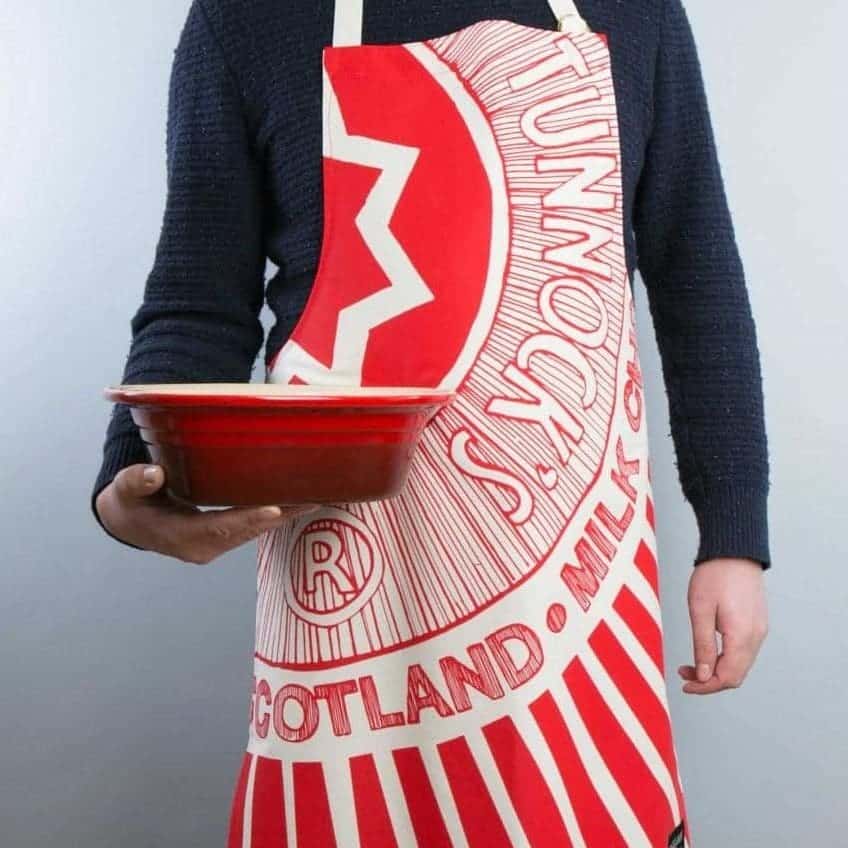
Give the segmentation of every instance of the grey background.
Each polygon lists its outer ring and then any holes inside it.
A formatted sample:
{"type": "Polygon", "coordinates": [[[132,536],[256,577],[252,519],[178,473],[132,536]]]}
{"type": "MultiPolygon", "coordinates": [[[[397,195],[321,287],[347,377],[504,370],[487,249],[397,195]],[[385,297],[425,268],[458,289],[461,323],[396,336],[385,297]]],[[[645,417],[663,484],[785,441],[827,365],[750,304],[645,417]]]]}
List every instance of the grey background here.
{"type": "MultiPolygon", "coordinates": [[[[4,848],[222,846],[235,776],[246,740],[255,604],[255,554],[252,544],[202,569],[123,548],[102,533],[89,512],[88,496],[98,465],[108,412],[100,388],[119,381],[129,341],[129,319],[139,302],[153,255],[164,204],[164,126],[168,73],[188,0],[127,3],[1,0],[0,9],[0,353],[3,363],[0,444],[4,505],[0,513],[0,843],[4,848]]],[[[758,326],[773,469],[770,505],[774,567],[768,576],[772,629],[757,666],[741,690],[701,699],[680,694],[674,670],[691,652],[685,593],[697,537],[694,517],[677,484],[659,363],[641,281],[637,283],[641,353],[647,377],[671,706],[697,848],[846,844],[846,637],[845,446],[846,278],[844,263],[846,111],[838,85],[848,13],[836,0],[803,7],[773,0],[689,0],[687,5],[700,50],[724,172],[758,326]]]]}

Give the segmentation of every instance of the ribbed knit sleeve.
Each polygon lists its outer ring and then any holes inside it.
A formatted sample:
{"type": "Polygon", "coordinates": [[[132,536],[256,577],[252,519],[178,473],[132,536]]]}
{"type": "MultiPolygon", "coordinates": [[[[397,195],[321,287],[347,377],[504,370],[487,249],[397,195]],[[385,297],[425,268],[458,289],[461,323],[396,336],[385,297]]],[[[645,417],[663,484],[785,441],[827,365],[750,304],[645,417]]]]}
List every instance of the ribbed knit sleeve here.
{"type": "MultiPolygon", "coordinates": [[[[166,206],[153,266],[146,281],[142,302],[131,320],[131,342],[123,373],[123,383],[222,382],[250,382],[254,362],[264,339],[259,315],[264,299],[265,253],[263,243],[261,170],[254,158],[247,133],[239,85],[199,0],[194,0],[176,48],[171,72],[166,139],[167,165],[166,206]]],[[[114,404],[108,425],[101,464],[91,496],[91,509],[104,531],[95,508],[95,498],[122,467],[151,459],[125,404],[114,404]]]]}
{"type": "Polygon", "coordinates": [[[747,288],[724,188],[698,56],[689,21],[680,0],[663,0],[655,78],[653,118],[644,167],[635,193],[634,222],[639,267],[644,280],[657,339],[669,402],[670,421],[681,488],[694,510],[701,536],[694,564],[716,557],[742,557],[757,560],[767,569],[771,564],[768,537],[767,506],[769,467],[759,353],[747,288]]]}

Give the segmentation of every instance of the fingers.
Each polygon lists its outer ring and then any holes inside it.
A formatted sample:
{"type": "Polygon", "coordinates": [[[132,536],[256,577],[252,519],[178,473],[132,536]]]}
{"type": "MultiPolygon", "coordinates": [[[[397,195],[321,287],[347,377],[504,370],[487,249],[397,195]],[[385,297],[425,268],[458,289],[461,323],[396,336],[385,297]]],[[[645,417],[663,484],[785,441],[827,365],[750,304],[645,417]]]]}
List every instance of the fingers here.
{"type": "Polygon", "coordinates": [[[681,678],[687,681],[683,688],[684,692],[694,694],[704,695],[726,690],[738,688],[744,680],[753,663],[754,657],[747,651],[728,646],[718,657],[714,673],[712,677],[706,681],[698,681],[693,666],[682,666],[677,670],[681,678]]]}
{"type": "Polygon", "coordinates": [[[137,463],[120,469],[109,484],[96,497],[95,506],[100,521],[112,535],[143,549],[159,550],[151,545],[156,542],[156,527],[145,527],[134,519],[139,512],[149,512],[166,499],[166,491],[163,487],[165,476],[162,466],[137,463]]]}
{"type": "Polygon", "coordinates": [[[187,519],[189,529],[183,533],[180,559],[193,564],[207,564],[223,554],[238,547],[265,532],[318,509],[317,505],[294,506],[238,507],[204,512],[200,511],[187,519]]]}
{"type": "Polygon", "coordinates": [[[712,676],[716,663],[718,650],[717,645],[716,621],[717,605],[713,599],[694,594],[690,600],[690,616],[692,628],[696,680],[703,683],[707,682],[712,676]]]}
{"type": "Polygon", "coordinates": [[[128,466],[120,470],[113,479],[115,493],[120,499],[127,500],[148,497],[160,490],[165,481],[165,474],[161,466],[140,463],[128,466]]]}
{"type": "Polygon", "coordinates": [[[729,689],[738,688],[743,683],[754,663],[767,632],[766,616],[765,609],[756,604],[751,615],[738,614],[731,616],[726,624],[720,620],[723,640],[723,651],[716,669],[716,675],[722,683],[723,688],[729,689]]]}
{"type": "Polygon", "coordinates": [[[101,521],[110,533],[140,548],[176,558],[186,563],[205,564],[267,531],[318,509],[318,505],[307,504],[290,506],[241,507],[204,511],[173,496],[164,486],[167,478],[161,465],[139,463],[121,469],[98,496],[96,508],[101,521]]]}
{"type": "Polygon", "coordinates": [[[678,668],[678,673],[685,682],[683,692],[702,695],[739,688],[746,678],[755,661],[759,648],[764,637],[764,628],[753,621],[741,621],[730,624],[722,635],[722,651],[718,657],[712,677],[705,681],[699,679],[694,666],[682,666],[678,668]]]}
{"type": "Polygon", "coordinates": [[[689,608],[692,631],[694,662],[693,666],[681,666],[677,671],[686,682],[683,688],[683,692],[695,694],[706,694],[717,691],[717,682],[713,675],[718,656],[717,635],[717,604],[711,596],[692,590],[689,597],[689,608]]]}
{"type": "Polygon", "coordinates": [[[717,677],[713,676],[705,682],[699,681],[696,676],[695,666],[682,666],[678,668],[678,673],[682,679],[686,682],[683,688],[684,693],[702,695],[711,694],[720,691],[722,687],[721,683],[717,677]]]}
{"type": "Polygon", "coordinates": [[[748,647],[740,640],[725,638],[725,647],[716,667],[716,677],[720,683],[722,689],[734,689],[740,687],[753,663],[754,656],[748,647]]]}

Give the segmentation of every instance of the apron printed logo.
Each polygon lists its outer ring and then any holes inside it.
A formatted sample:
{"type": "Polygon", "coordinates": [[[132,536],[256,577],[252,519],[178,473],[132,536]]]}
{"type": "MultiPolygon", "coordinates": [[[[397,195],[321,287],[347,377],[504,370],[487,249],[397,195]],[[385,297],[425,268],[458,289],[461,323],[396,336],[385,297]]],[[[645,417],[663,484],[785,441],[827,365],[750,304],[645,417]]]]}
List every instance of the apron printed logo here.
{"type": "MultiPolygon", "coordinates": [[[[592,38],[582,47],[569,37],[545,32],[530,40],[521,29],[485,63],[471,51],[473,26],[463,41],[451,38],[385,48],[393,74],[381,72],[344,50],[324,54],[326,231],[314,291],[291,337],[272,363],[272,378],[284,382],[446,386],[458,390],[457,401],[430,422],[413,461],[406,490],[392,501],[333,507],[334,520],[356,524],[362,548],[329,539],[312,549],[329,558],[326,566],[301,551],[302,539],[286,527],[266,563],[271,584],[283,579],[287,606],[263,611],[257,655],[272,664],[293,669],[325,667],[404,648],[468,622],[516,590],[541,567],[592,494],[609,450],[620,356],[627,339],[627,281],[620,223],[621,193],[613,100],[603,91],[608,68],[591,60],[592,38]],[[305,625],[347,630],[279,643],[278,632],[305,625]],[[327,597],[317,610],[301,581],[312,573],[327,597]],[[365,590],[347,575],[370,573],[365,590]]],[[[562,568],[562,584],[584,610],[604,578],[631,513],[631,486],[621,485],[562,568]]],[[[625,484],[639,465],[619,475],[625,484]]]]}
{"type": "MultiPolygon", "coordinates": [[[[470,711],[474,706],[468,690],[469,672],[468,662],[447,654],[433,664],[413,663],[408,666],[404,679],[380,680],[374,675],[327,680],[313,687],[289,682],[277,687],[266,677],[255,679],[250,718],[252,730],[258,738],[265,739],[272,733],[286,742],[302,742],[314,737],[327,724],[326,732],[338,738],[352,735],[364,723],[372,732],[418,724],[430,717],[430,711],[443,718],[470,711]]],[[[542,648],[537,635],[529,628],[520,624],[511,624],[485,636],[482,641],[468,649],[476,685],[491,700],[503,699],[507,691],[518,689],[538,674],[543,662],[542,648]]]]}

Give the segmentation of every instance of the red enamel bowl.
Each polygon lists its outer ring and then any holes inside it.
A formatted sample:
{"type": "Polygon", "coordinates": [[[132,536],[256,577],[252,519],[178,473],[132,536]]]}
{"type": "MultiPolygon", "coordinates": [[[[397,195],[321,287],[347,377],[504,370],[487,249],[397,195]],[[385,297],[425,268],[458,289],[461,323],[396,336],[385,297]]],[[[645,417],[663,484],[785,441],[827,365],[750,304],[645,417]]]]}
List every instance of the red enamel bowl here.
{"type": "Polygon", "coordinates": [[[338,503],[386,499],[399,493],[406,482],[411,459],[427,421],[455,398],[455,392],[413,387],[336,387],[256,383],[124,384],[103,389],[107,400],[128,405],[153,461],[165,468],[167,486],[174,496],[198,506],[247,506],[271,504],[338,503]]]}

